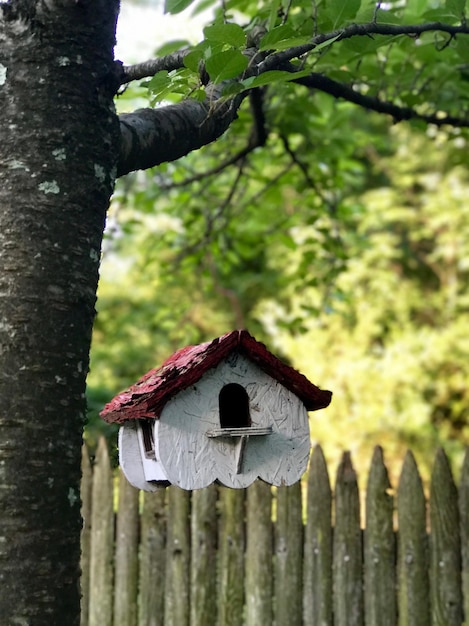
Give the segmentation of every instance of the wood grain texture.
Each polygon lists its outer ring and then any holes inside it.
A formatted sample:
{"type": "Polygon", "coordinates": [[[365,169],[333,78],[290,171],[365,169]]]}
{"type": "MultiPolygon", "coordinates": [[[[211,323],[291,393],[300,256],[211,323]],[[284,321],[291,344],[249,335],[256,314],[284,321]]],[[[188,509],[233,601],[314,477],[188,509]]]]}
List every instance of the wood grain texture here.
{"type": "Polygon", "coordinates": [[[422,483],[413,454],[409,450],[405,458],[399,482],[397,502],[399,531],[398,536],[398,626],[430,626],[430,603],[429,590],[430,584],[428,567],[429,563],[426,515],[426,503],[422,483]]]}
{"type": "Polygon", "coordinates": [[[334,626],[362,626],[364,622],[363,593],[362,548],[362,534],[360,526],[360,505],[358,487],[356,474],[353,468],[349,451],[345,452],[338,469],[335,490],[335,525],[333,541],[333,573],[334,589],[341,591],[334,594],[333,606],[334,610],[334,626]]]}
{"type": "Polygon", "coordinates": [[[170,482],[186,489],[203,488],[218,479],[223,485],[244,489],[259,477],[269,483],[279,486],[292,484],[298,480],[307,468],[310,444],[307,412],[299,399],[243,356],[234,354],[205,375],[197,384],[181,392],[165,406],[160,419],[158,445],[161,462],[170,482]],[[237,448],[238,438],[209,438],[206,432],[220,427],[218,403],[218,395],[223,386],[231,382],[235,382],[244,386],[249,396],[251,417],[253,426],[272,427],[272,435],[250,437],[245,447],[241,473],[237,474],[237,448]]]}
{"type": "Polygon", "coordinates": [[[121,470],[119,476],[118,505],[115,544],[115,570],[114,593],[114,615],[113,626],[137,626],[138,614],[138,547],[140,518],[139,513],[139,491],[128,482],[121,470]]]}
{"type": "Polygon", "coordinates": [[[431,526],[430,547],[430,579],[432,622],[432,626],[459,626],[463,623],[461,580],[461,554],[460,535],[454,530],[460,526],[458,502],[458,495],[447,456],[440,448],[435,457],[430,486],[430,522],[431,526]]]}
{"type": "Polygon", "coordinates": [[[219,487],[219,501],[220,513],[218,543],[218,592],[217,596],[219,608],[218,615],[218,626],[243,626],[245,562],[245,510],[246,490],[235,490],[224,487],[219,487]]]}
{"type": "Polygon", "coordinates": [[[143,508],[141,517],[140,557],[139,580],[140,597],[139,616],[139,626],[164,626],[165,590],[165,569],[164,565],[166,557],[167,533],[167,513],[166,496],[167,492],[166,488],[160,488],[153,492],[145,492],[143,500],[143,508]]]}
{"type": "Polygon", "coordinates": [[[304,626],[332,626],[332,522],[331,518],[332,494],[327,466],[321,446],[316,446],[311,457],[308,480],[304,558],[303,620],[304,626]]]}
{"type": "Polygon", "coordinates": [[[245,610],[245,626],[255,626],[272,624],[273,614],[272,600],[273,592],[273,568],[272,557],[273,543],[271,506],[272,498],[270,486],[259,481],[249,487],[247,491],[247,532],[245,590],[246,603],[245,610]]]}
{"type": "Polygon", "coordinates": [[[396,545],[393,527],[393,498],[389,491],[391,487],[387,470],[384,464],[382,447],[377,446],[374,451],[368,478],[366,497],[366,526],[364,534],[365,607],[365,626],[395,626],[397,617],[396,596],[396,545]]]}
{"type": "MultiPolygon", "coordinates": [[[[337,475],[335,511],[326,463],[320,447],[315,448],[309,469],[307,502],[301,502],[299,484],[276,490],[260,481],[247,489],[231,489],[214,485],[207,489],[190,492],[174,487],[146,493],[138,512],[141,528],[139,542],[130,555],[131,560],[139,553],[138,574],[128,573],[122,576],[131,587],[138,576],[139,602],[139,626],[282,626],[330,626],[362,624],[369,626],[462,626],[462,601],[467,602],[469,479],[469,457],[464,461],[458,498],[447,459],[441,451],[437,455],[432,474],[430,493],[430,525],[426,513],[427,504],[415,460],[410,452],[405,459],[398,488],[396,530],[392,527],[393,502],[381,448],[375,450],[368,478],[364,532],[361,528],[357,480],[348,454],[344,456],[337,475]]],[[[104,518],[94,522],[90,574],[92,570],[90,621],[82,626],[109,624],[110,597],[121,592],[113,584],[112,573],[117,554],[108,548],[115,541],[120,542],[119,524],[114,523],[112,474],[108,457],[100,447],[93,477],[93,505],[95,514],[104,518]]],[[[134,527],[132,520],[124,525],[127,533],[134,527]]],[[[121,483],[119,500],[127,500],[121,483]]]]}
{"type": "Polygon", "coordinates": [[[190,493],[172,485],[168,490],[168,518],[171,522],[168,526],[168,535],[166,559],[165,592],[165,626],[189,626],[190,620],[190,493]]]}
{"type": "Polygon", "coordinates": [[[113,563],[114,559],[113,548],[114,543],[113,478],[106,441],[102,436],[98,444],[95,463],[93,469],[90,567],[90,599],[89,626],[112,626],[113,612],[113,563]]]}
{"type": "Polygon", "coordinates": [[[217,485],[211,485],[205,489],[194,491],[192,495],[191,518],[191,617],[190,622],[191,626],[216,626],[217,618],[216,578],[217,540],[217,512],[216,507],[218,492],[217,485]]]}
{"type": "Polygon", "coordinates": [[[277,492],[277,520],[275,530],[275,565],[274,572],[275,622],[276,626],[291,626],[302,623],[303,575],[303,532],[301,484],[299,482],[289,487],[278,487],[277,492]]]}

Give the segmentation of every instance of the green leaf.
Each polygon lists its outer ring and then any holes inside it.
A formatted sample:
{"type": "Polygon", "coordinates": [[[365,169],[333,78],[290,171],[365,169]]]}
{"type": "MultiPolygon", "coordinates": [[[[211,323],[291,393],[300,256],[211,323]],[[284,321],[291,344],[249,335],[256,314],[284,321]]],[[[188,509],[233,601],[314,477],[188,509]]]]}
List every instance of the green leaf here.
{"type": "Polygon", "coordinates": [[[248,59],[238,50],[233,49],[231,50],[223,51],[214,55],[209,57],[206,61],[205,67],[212,81],[216,83],[239,76],[246,68],[248,64],[248,59]]]}
{"type": "Polygon", "coordinates": [[[365,37],[358,37],[344,40],[341,44],[341,58],[343,63],[352,63],[359,60],[362,64],[363,63],[367,55],[374,55],[379,48],[387,46],[393,41],[394,37],[392,36],[382,36],[377,38],[365,37]]]}
{"type": "Polygon", "coordinates": [[[269,18],[267,26],[267,30],[270,31],[275,27],[275,24],[278,18],[278,12],[281,0],[273,0],[271,3],[269,18]]]}
{"type": "Polygon", "coordinates": [[[165,0],[164,9],[164,13],[175,14],[182,12],[185,9],[191,4],[192,4],[193,0],[165,0]]]}
{"type": "Polygon", "coordinates": [[[193,17],[201,14],[216,5],[218,0],[199,0],[195,6],[191,13],[191,17],[193,17]]]}
{"type": "Polygon", "coordinates": [[[174,99],[175,95],[178,94],[177,99],[180,99],[180,95],[186,95],[189,90],[193,87],[193,75],[186,69],[181,69],[170,72],[164,71],[159,72],[144,84],[152,95],[152,103],[159,102],[164,99],[174,99]]]}
{"type": "Polygon", "coordinates": [[[231,97],[245,90],[244,81],[240,81],[242,82],[233,82],[228,84],[223,87],[222,92],[222,97],[227,98],[231,97]]]}
{"type": "Polygon", "coordinates": [[[310,37],[298,37],[296,38],[288,39],[278,42],[274,47],[266,48],[265,49],[280,51],[299,46],[306,44],[310,42],[310,37]]]}
{"type": "Polygon", "coordinates": [[[171,79],[167,70],[162,70],[154,75],[150,80],[146,82],[146,86],[153,94],[161,91],[169,86],[171,82],[171,79]]]}
{"type": "Polygon", "coordinates": [[[427,11],[422,16],[425,21],[436,21],[445,22],[450,24],[454,23],[455,17],[452,12],[447,9],[439,8],[441,9],[435,9],[427,11]]]}
{"type": "Polygon", "coordinates": [[[205,89],[201,88],[194,90],[191,94],[191,98],[199,101],[203,101],[205,99],[207,94],[206,95],[205,89]]]}
{"type": "Polygon", "coordinates": [[[468,39],[464,37],[461,37],[456,40],[454,48],[462,61],[466,63],[469,56],[469,43],[468,39]]]}
{"type": "Polygon", "coordinates": [[[190,45],[187,40],[175,40],[164,44],[156,50],[156,55],[162,57],[170,54],[190,45]]]}
{"type": "Polygon", "coordinates": [[[328,9],[327,13],[331,16],[333,23],[335,29],[356,17],[361,5],[361,0],[329,0],[327,5],[328,9]]]}
{"type": "Polygon", "coordinates": [[[406,5],[406,12],[416,16],[420,16],[424,12],[428,5],[428,0],[407,0],[406,5]]]}
{"type": "Polygon", "coordinates": [[[186,67],[194,72],[198,72],[199,64],[203,57],[203,50],[199,48],[196,48],[184,57],[183,62],[186,67]]]}
{"type": "Polygon", "coordinates": [[[460,19],[464,16],[466,4],[466,0],[446,0],[445,4],[445,8],[453,15],[459,19],[460,19]]]}
{"type": "Polygon", "coordinates": [[[204,37],[208,40],[218,41],[236,48],[240,48],[246,45],[246,35],[243,29],[239,25],[232,23],[223,23],[219,22],[204,28],[204,37]]]}
{"type": "Polygon", "coordinates": [[[280,70],[270,70],[256,77],[250,77],[241,81],[241,83],[247,88],[253,88],[267,85],[275,83],[279,83],[286,82],[310,75],[312,71],[308,70],[299,71],[294,73],[280,70]]]}
{"type": "Polygon", "coordinates": [[[330,45],[340,38],[340,34],[338,35],[320,43],[315,46],[314,51],[317,51],[322,49],[330,45]]]}
{"type": "Polygon", "coordinates": [[[259,51],[272,49],[277,50],[281,50],[306,43],[310,42],[310,37],[300,37],[289,25],[285,24],[286,25],[279,26],[266,33],[262,38],[259,45],[259,51]]]}
{"type": "Polygon", "coordinates": [[[275,47],[278,42],[293,37],[295,33],[291,26],[287,24],[285,24],[274,28],[265,34],[262,38],[260,42],[260,50],[271,47],[275,47]]]}

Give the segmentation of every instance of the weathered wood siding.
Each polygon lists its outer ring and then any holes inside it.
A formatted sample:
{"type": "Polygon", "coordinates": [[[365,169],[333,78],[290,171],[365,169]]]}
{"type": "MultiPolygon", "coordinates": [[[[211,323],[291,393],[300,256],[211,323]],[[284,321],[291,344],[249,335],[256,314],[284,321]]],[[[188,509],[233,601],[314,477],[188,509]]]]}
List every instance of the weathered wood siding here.
{"type": "Polygon", "coordinates": [[[86,452],[83,456],[82,510],[85,521],[82,538],[83,606],[81,626],[359,626],[462,626],[469,609],[469,452],[464,460],[458,490],[446,455],[440,449],[436,454],[427,501],[413,453],[406,455],[394,498],[381,448],[376,448],[370,466],[363,509],[350,453],[344,453],[332,491],[324,457],[320,448],[314,449],[305,483],[274,489],[259,480],[247,489],[233,490],[215,485],[191,493],[172,486],[143,494],[112,475],[106,445],[101,440],[92,472],[86,452]]]}

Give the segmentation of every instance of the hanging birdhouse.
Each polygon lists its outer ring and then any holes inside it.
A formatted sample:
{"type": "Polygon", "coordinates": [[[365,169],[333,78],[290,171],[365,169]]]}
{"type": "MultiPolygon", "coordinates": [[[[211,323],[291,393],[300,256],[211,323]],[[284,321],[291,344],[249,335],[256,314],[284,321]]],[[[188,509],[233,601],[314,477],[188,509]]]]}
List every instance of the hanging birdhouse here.
{"type": "Polygon", "coordinates": [[[160,484],[174,484],[185,489],[203,488],[216,481],[230,487],[245,488],[258,478],[277,486],[294,484],[306,470],[310,448],[308,412],[329,406],[332,394],[315,386],[301,374],[278,359],[246,331],[232,331],[210,342],[181,349],[163,363],[161,367],[150,371],[127,390],[117,395],[100,413],[106,422],[122,424],[119,434],[119,454],[121,466],[128,480],[138,488],[152,491],[160,484]]]}

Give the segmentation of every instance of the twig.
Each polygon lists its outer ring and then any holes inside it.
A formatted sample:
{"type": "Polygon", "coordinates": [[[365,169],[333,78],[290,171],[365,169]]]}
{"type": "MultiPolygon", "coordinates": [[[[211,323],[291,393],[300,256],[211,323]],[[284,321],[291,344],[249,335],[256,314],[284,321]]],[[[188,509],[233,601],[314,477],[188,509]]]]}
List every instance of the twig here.
{"type": "Polygon", "coordinates": [[[250,104],[253,118],[253,124],[250,136],[247,145],[235,154],[223,161],[217,166],[208,170],[190,176],[179,182],[167,183],[160,185],[160,189],[167,190],[184,187],[193,183],[209,177],[217,175],[229,167],[243,160],[258,147],[263,147],[267,141],[268,133],[265,123],[265,116],[263,110],[263,91],[258,89],[249,93],[250,104]]]}
{"type": "Polygon", "coordinates": [[[306,182],[317,194],[324,203],[325,200],[321,191],[318,187],[315,181],[311,177],[307,165],[300,160],[298,156],[291,147],[288,138],[284,134],[280,137],[286,152],[290,157],[293,163],[298,166],[301,171],[302,172],[306,182]]]}
{"type": "Polygon", "coordinates": [[[236,328],[245,328],[245,316],[241,304],[239,296],[234,290],[228,288],[221,284],[213,257],[209,252],[207,255],[207,266],[213,282],[215,291],[222,297],[228,300],[231,306],[231,310],[233,314],[236,328]]]}
{"type": "MultiPolygon", "coordinates": [[[[279,173],[271,177],[267,183],[258,191],[242,203],[238,203],[234,214],[236,215],[243,214],[247,207],[251,204],[258,204],[263,195],[271,188],[277,184],[281,178],[290,172],[293,166],[292,163],[288,163],[279,173]]],[[[276,232],[281,226],[284,220],[281,220],[281,222],[273,224],[265,234],[270,234],[270,232],[276,232]]]]}
{"type": "Polygon", "coordinates": [[[413,25],[405,25],[383,24],[371,22],[364,24],[352,24],[342,29],[323,34],[319,34],[312,38],[311,42],[290,48],[283,51],[270,54],[267,58],[258,65],[258,69],[259,73],[274,69],[278,69],[280,65],[295,58],[298,58],[311,51],[319,45],[328,41],[349,39],[358,36],[383,35],[391,35],[395,36],[406,35],[417,37],[426,32],[430,32],[434,31],[447,33],[453,36],[459,33],[464,34],[469,34],[469,28],[466,24],[456,25],[450,25],[439,22],[435,22],[413,25]]]}
{"type": "Polygon", "coordinates": [[[378,14],[381,7],[381,2],[379,1],[380,2],[376,2],[373,15],[373,23],[376,24],[377,22],[378,14]]]}
{"type": "MultiPolygon", "coordinates": [[[[366,109],[391,116],[396,123],[401,121],[414,119],[423,121],[428,124],[432,124],[440,127],[445,125],[449,125],[459,127],[469,127],[469,118],[460,117],[449,115],[441,115],[441,113],[426,114],[420,113],[411,107],[401,106],[395,104],[391,102],[382,100],[377,97],[365,95],[342,83],[336,81],[318,73],[313,73],[306,77],[296,79],[294,82],[301,84],[311,89],[319,90],[336,98],[340,98],[366,109]]],[[[286,64],[282,69],[289,71],[296,71],[296,69],[289,69],[286,64]]]]}
{"type": "MultiPolygon", "coordinates": [[[[278,66],[294,58],[298,58],[311,51],[319,45],[330,40],[342,40],[358,36],[383,35],[407,35],[417,37],[423,33],[432,31],[450,34],[450,39],[459,33],[469,34],[469,28],[464,22],[460,25],[451,25],[435,22],[413,25],[380,24],[376,22],[377,11],[376,9],[373,21],[365,24],[352,24],[342,29],[322,34],[315,34],[309,43],[293,47],[286,50],[268,55],[265,59],[258,63],[251,64],[252,74],[259,74],[272,69],[278,69],[278,66]]],[[[165,70],[170,71],[184,67],[183,59],[191,50],[183,49],[158,59],[154,59],[131,66],[123,66],[120,75],[120,84],[124,85],[132,81],[154,76],[158,71],[165,70]]],[[[246,50],[247,54],[252,57],[254,50],[246,50]]]]}
{"type": "Polygon", "coordinates": [[[254,150],[254,147],[252,147],[248,144],[242,149],[215,167],[205,171],[190,176],[179,182],[167,183],[160,184],[160,190],[169,190],[184,187],[193,183],[198,182],[206,178],[217,175],[222,172],[222,171],[244,159],[248,154],[254,150]]]}
{"type": "Polygon", "coordinates": [[[184,66],[184,58],[190,50],[184,49],[165,56],[161,58],[153,59],[137,64],[129,66],[123,66],[121,76],[121,86],[135,80],[140,80],[144,78],[148,78],[153,76],[160,71],[164,70],[171,71],[183,68],[184,66]]]}
{"type": "MultiPolygon", "coordinates": [[[[175,265],[177,265],[186,257],[197,252],[208,244],[214,229],[214,225],[225,212],[227,208],[230,204],[235,194],[242,177],[244,167],[244,163],[242,162],[236,175],[232,183],[229,191],[222,203],[218,206],[216,210],[211,210],[206,217],[206,223],[204,232],[200,239],[187,247],[178,254],[174,260],[175,265]]],[[[217,232],[223,232],[223,228],[221,226],[217,232]]]]}
{"type": "Polygon", "coordinates": [[[283,16],[282,21],[282,25],[285,25],[288,19],[290,11],[292,4],[292,0],[288,0],[288,3],[283,16]]]}

